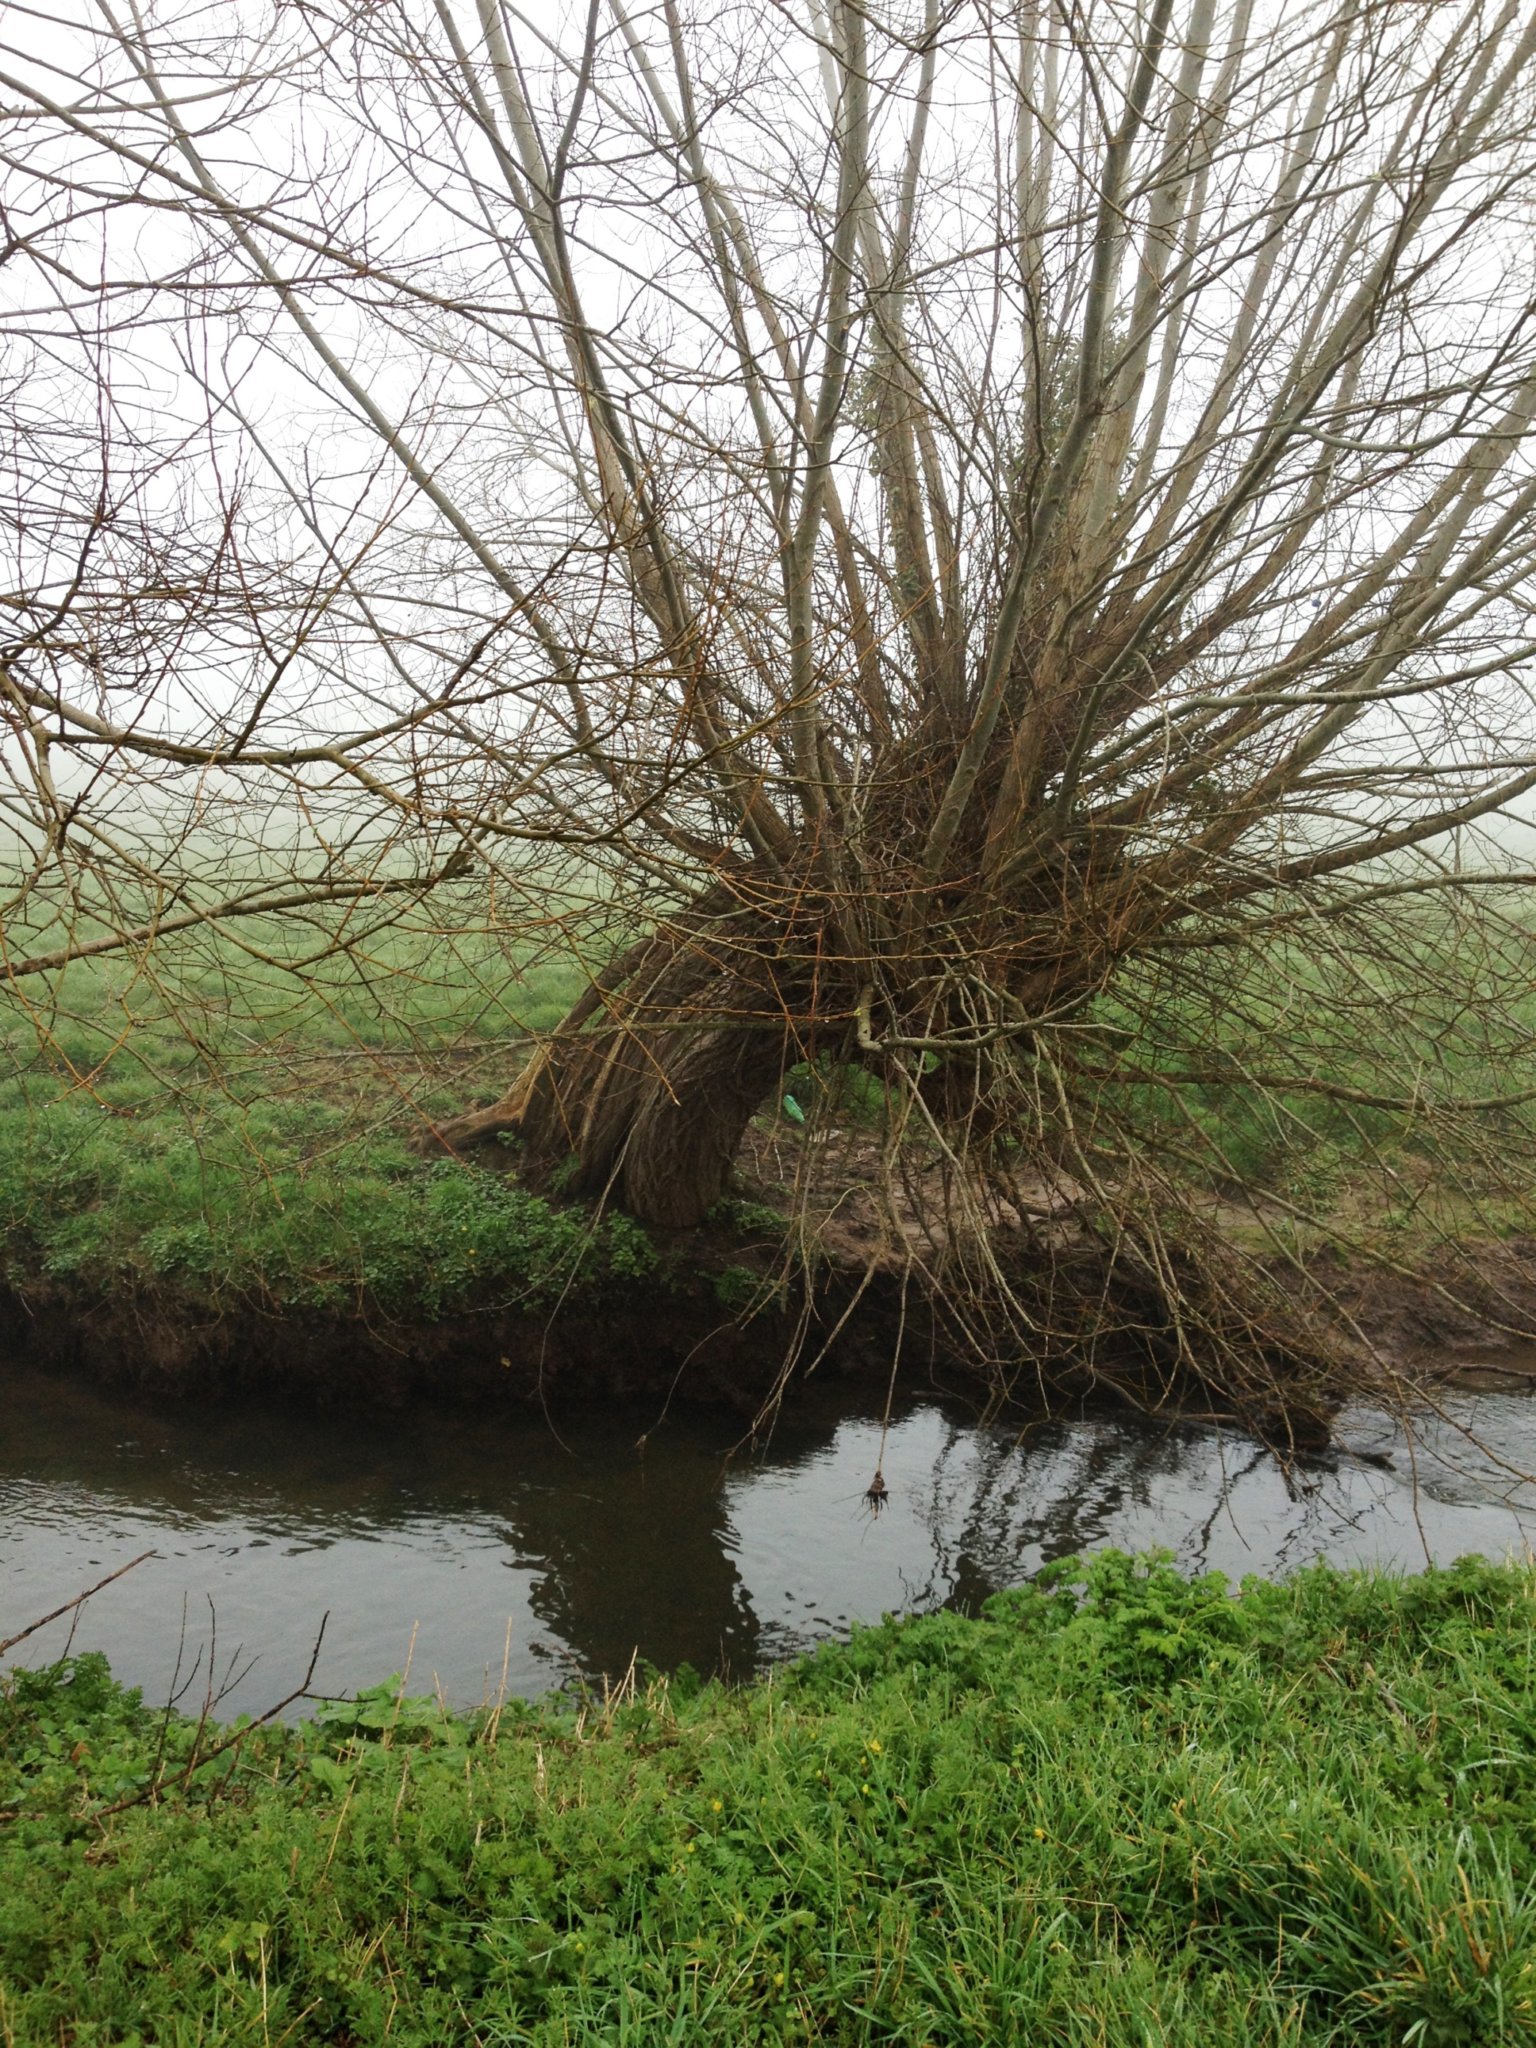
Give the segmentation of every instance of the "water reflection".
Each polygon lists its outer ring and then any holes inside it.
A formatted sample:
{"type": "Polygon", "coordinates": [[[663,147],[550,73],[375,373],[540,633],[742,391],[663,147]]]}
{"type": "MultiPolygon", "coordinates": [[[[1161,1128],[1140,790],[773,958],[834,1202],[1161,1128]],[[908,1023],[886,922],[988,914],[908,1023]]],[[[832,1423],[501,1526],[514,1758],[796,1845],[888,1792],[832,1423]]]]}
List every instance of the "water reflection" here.
{"type": "MultiPolygon", "coordinates": [[[[1109,1419],[1039,1426],[1022,1438],[919,1405],[895,1419],[882,1450],[879,1421],[832,1405],[831,1389],[798,1407],[763,1451],[733,1458],[729,1420],[626,1409],[551,1425],[540,1415],[431,1414],[347,1419],[145,1405],[8,1365],[0,1377],[0,1638],[150,1546],[160,1554],[93,1602],[78,1621],[74,1646],[105,1649],[121,1676],[164,1698],[178,1669],[200,1699],[212,1656],[222,1674],[237,1643],[256,1661],[222,1708],[263,1707],[301,1675],[322,1614],[331,1612],[318,1682],[340,1691],[411,1663],[413,1682],[467,1703],[506,1682],[534,1694],[570,1676],[622,1672],[631,1656],[741,1675],[886,1610],[974,1604],[1057,1557],[1104,1544],[1170,1547],[1187,1566],[1270,1573],[1318,1556],[1404,1565],[1524,1544],[1534,1500],[1514,1474],[1536,1468],[1536,1408],[1518,1396],[1468,1396],[1409,1453],[1379,1417],[1350,1418],[1345,1437],[1396,1457],[1395,1470],[1347,1462],[1302,1499],[1248,1442],[1209,1429],[1109,1419]],[[893,1497],[876,1520],[862,1496],[878,1457],[893,1497]],[[1469,1421],[1494,1458],[1460,1433],[1469,1421]]],[[[17,1653],[35,1663],[62,1650],[67,1630],[59,1623],[17,1653]]]]}

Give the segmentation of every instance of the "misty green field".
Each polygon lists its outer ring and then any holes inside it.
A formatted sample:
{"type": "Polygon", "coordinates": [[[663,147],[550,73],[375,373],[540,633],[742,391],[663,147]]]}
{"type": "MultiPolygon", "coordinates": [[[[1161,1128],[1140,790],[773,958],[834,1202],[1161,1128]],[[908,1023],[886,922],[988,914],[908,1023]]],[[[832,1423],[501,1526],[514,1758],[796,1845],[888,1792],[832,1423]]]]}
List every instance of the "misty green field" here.
{"type": "MultiPolygon", "coordinates": [[[[13,1287],[92,1301],[153,1290],[203,1313],[244,1306],[437,1315],[476,1300],[539,1302],[563,1291],[589,1254],[594,1276],[609,1257],[586,1224],[485,1172],[420,1150],[433,1120],[502,1093],[537,1036],[551,1032],[622,937],[592,904],[575,913],[552,898],[546,929],[498,925],[482,895],[451,895],[364,928],[344,919],[245,921],[90,958],[0,988],[0,1272],[13,1287]]],[[[1155,960],[1088,1011],[1073,1050],[1089,1075],[1084,1129],[1114,1175],[1132,1158],[1228,1207],[1228,1226],[1288,1254],[1326,1230],[1413,1261],[1446,1237],[1498,1238],[1529,1230],[1536,1215],[1527,1109],[1444,1110],[1456,1097],[1499,1098],[1536,1073],[1536,974],[1477,929],[1420,925],[1367,969],[1289,936],[1203,990],[1155,960]],[[1327,1082],[1333,1093],[1276,1085],[1276,1072],[1327,1082]],[[1256,1202],[1262,1228],[1231,1210],[1233,1188],[1256,1202]]],[[[618,1218],[598,1231],[626,1273],[646,1264],[646,1239],[618,1218]]],[[[13,952],[39,949],[64,930],[88,945],[98,926],[43,922],[8,934],[13,952]]],[[[795,1068],[785,1079],[813,1109],[837,1075],[795,1068]]],[[[867,1084],[857,1114],[879,1120],[879,1085],[867,1084]]]]}

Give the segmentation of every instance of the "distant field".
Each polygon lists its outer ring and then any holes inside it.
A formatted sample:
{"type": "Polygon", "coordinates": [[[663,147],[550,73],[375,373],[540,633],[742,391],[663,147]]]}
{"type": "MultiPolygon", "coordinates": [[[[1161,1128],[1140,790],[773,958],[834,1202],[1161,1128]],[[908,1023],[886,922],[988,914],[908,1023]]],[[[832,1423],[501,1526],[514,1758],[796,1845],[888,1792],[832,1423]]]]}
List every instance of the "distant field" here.
{"type": "Polygon", "coordinates": [[[1217,954],[1199,978],[1175,974],[1156,958],[1136,966],[1093,1014],[1109,1039],[1097,1063],[1105,1122],[1177,1173],[1223,1197],[1247,1190],[1274,1220],[1291,1204],[1301,1239],[1314,1222],[1361,1236],[1430,1240],[1443,1231],[1506,1235],[1536,1226],[1536,1117],[1536,1029],[1536,941],[1521,926],[1531,899],[1501,903],[1498,917],[1469,921],[1460,907],[1401,915],[1366,932],[1285,931],[1260,952],[1217,954]]]}
{"type": "MultiPolygon", "coordinates": [[[[483,892],[445,890],[407,909],[235,923],[73,962],[57,974],[0,984],[0,1267],[14,1285],[93,1294],[166,1287],[197,1306],[393,1303],[445,1308],[498,1275],[513,1290],[548,1263],[528,1248],[537,1204],[514,1226],[506,1205],[521,1198],[485,1174],[425,1161],[409,1145],[430,1120],[502,1092],[534,1036],[552,1030],[623,935],[597,907],[548,899],[545,926],[532,929],[526,900],[506,928],[483,892]]],[[[1360,953],[1306,933],[1281,935],[1263,957],[1220,956],[1204,987],[1153,957],[1089,1012],[1069,1048],[1081,1067],[1077,1134],[1119,1175],[1128,1160],[1202,1191],[1240,1236],[1303,1247],[1324,1227],[1419,1258],[1440,1234],[1509,1235],[1536,1222],[1530,1109],[1447,1109],[1455,1097],[1494,1098],[1536,1084],[1536,978],[1506,917],[1500,931],[1422,918],[1360,953]],[[1258,1202],[1255,1222],[1232,1202],[1235,1190],[1258,1202]]],[[[36,912],[5,930],[9,956],[102,935],[103,926],[36,912]]]]}

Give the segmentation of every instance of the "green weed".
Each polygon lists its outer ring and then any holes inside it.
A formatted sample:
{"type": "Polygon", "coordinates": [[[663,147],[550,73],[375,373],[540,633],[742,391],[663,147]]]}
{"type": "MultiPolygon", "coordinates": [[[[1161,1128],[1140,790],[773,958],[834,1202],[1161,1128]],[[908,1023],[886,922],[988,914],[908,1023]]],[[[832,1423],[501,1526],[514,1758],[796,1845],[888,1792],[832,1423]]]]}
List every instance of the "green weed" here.
{"type": "Polygon", "coordinates": [[[294,1730],[256,1729],[225,1765],[163,1799],[104,1814],[164,1748],[194,1739],[110,1685],[96,1659],[10,1682],[0,1706],[0,2012],[8,2041],[531,2043],[1061,2043],[1081,2048],[1356,2043],[1408,2048],[1536,2042],[1536,1611],[1529,1571],[1472,1561],[1411,1580],[1313,1570],[1282,1585],[1183,1579],[1160,1560],[1108,1556],[1057,1568],[969,1619],[947,1614],[883,1624],[742,1691],[655,1682],[601,1711],[565,1702],[461,1720],[386,1683],[294,1730]]]}

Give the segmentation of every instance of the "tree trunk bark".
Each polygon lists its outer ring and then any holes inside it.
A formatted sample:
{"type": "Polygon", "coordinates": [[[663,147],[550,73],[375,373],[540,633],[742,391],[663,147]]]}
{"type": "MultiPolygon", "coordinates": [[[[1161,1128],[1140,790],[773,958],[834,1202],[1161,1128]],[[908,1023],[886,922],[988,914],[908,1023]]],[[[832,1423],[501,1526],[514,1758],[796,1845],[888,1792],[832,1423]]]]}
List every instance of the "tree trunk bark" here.
{"type": "Polygon", "coordinates": [[[724,1193],[749,1119],[791,1065],[810,1050],[804,1034],[815,977],[813,937],[793,921],[772,922],[723,888],[634,948],[584,995],[498,1103],[438,1127],[436,1137],[456,1151],[508,1136],[521,1148],[523,1170],[536,1183],[556,1175],[571,1193],[608,1196],[642,1221],[668,1228],[696,1226],[724,1193]]]}
{"type": "MultiPolygon", "coordinates": [[[[735,877],[659,927],[602,973],[496,1103],[440,1127],[436,1138],[453,1151],[509,1137],[529,1183],[612,1202],[649,1225],[681,1231],[699,1225],[724,1194],[751,1115],[780,1089],[788,1066],[821,1053],[876,1061],[883,1027],[906,1031],[905,1084],[920,1090],[933,1125],[955,1137],[937,1166],[934,1146],[901,1194],[923,1250],[920,1288],[948,1313],[978,1362],[992,1358],[1001,1388],[1010,1388],[1024,1366],[1078,1392],[1109,1386],[1153,1408],[1194,1384],[1285,1452],[1322,1440],[1330,1388],[1340,1384],[1339,1352],[1305,1300],[1291,1301],[1258,1262],[1223,1241],[1198,1201],[1180,1207],[1167,1180],[1126,1172],[1080,1205],[1070,1196],[1031,1216],[1029,1143],[1041,1145],[1041,1181],[1052,1190],[1063,1176],[1040,1106],[987,1035],[986,986],[969,1006],[934,1012],[935,973],[909,970],[910,1015],[891,1009],[858,1046],[864,960],[852,959],[831,939],[832,915],[735,877]],[[911,1035],[927,1029],[961,1041],[925,1074],[911,1035]],[[983,1185],[989,1169],[1016,1212],[993,1230],[983,1185]],[[969,1175],[977,1202],[949,1208],[949,1171],[969,1175]],[[995,1130],[1011,1138],[1002,1159],[986,1160],[995,1130]],[[1063,1377],[1065,1359],[1078,1360],[1078,1378],[1063,1377]]],[[[1054,959],[1022,929],[1018,1003],[1028,1012],[1060,1012],[1072,988],[1090,989],[1098,960],[1088,944],[1054,959]]]]}

